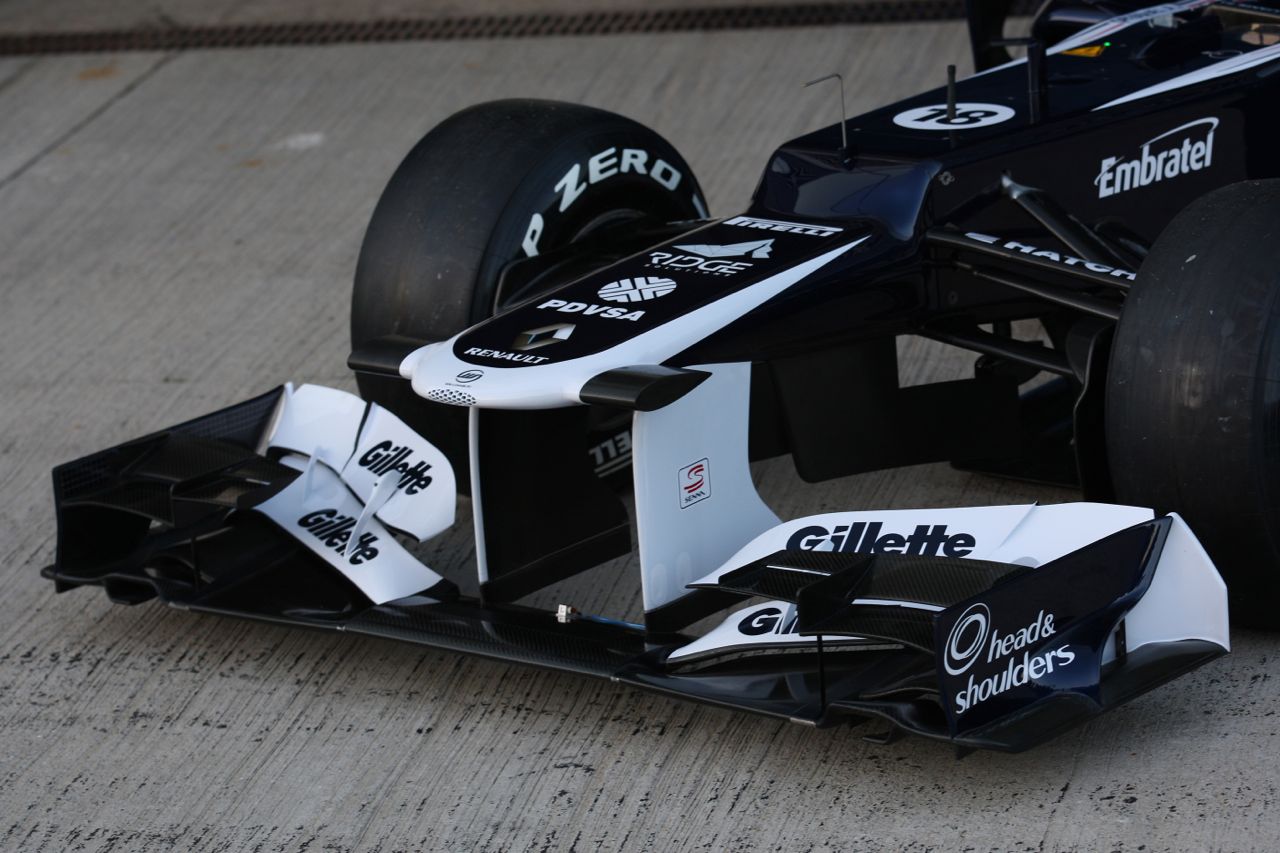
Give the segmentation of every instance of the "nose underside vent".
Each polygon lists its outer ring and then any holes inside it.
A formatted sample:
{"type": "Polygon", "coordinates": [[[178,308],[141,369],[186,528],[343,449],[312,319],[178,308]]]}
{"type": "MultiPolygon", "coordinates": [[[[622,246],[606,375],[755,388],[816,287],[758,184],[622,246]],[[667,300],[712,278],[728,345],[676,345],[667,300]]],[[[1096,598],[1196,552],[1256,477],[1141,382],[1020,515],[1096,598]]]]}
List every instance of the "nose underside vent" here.
{"type": "Polygon", "coordinates": [[[426,399],[447,404],[461,406],[474,406],[477,400],[474,396],[464,392],[445,388],[447,389],[433,389],[429,391],[424,395],[426,399]]]}

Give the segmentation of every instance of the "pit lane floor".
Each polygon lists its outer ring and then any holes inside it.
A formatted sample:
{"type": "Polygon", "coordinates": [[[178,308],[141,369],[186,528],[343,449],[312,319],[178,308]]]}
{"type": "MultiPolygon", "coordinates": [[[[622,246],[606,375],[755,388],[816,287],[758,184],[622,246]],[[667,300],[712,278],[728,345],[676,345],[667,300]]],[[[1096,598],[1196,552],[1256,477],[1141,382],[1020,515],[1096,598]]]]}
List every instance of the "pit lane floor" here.
{"type": "MultiPolygon", "coordinates": [[[[1280,848],[1274,668],[1280,637],[1236,631],[1234,654],[1026,755],[974,754],[960,761],[939,744],[909,740],[882,747],[861,741],[862,730],[817,731],[640,694],[613,686],[367,639],[317,634],[172,611],[153,604],[126,609],[87,589],[56,597],[37,571],[53,558],[54,531],[48,471],[55,464],[247,397],[288,379],[354,387],[345,363],[350,279],[363,229],[385,179],[418,136],[452,111],[486,98],[555,97],[615,109],[654,126],[686,154],[720,215],[742,208],[773,145],[836,117],[835,93],[799,85],[836,69],[846,74],[852,113],[944,80],[944,63],[966,61],[960,23],[849,28],[0,59],[0,580],[0,849],[153,851],[502,849],[917,850],[1267,850],[1280,848]]],[[[756,467],[762,493],[786,517],[838,508],[931,506],[1069,500],[1072,494],[926,466],[806,487],[781,460],[756,467]]],[[[619,584],[569,581],[537,599],[618,614],[639,609],[634,565],[613,566],[619,584]]],[[[971,360],[917,342],[904,347],[904,370],[912,381],[963,376],[971,360]]],[[[422,550],[430,565],[457,577],[471,555],[466,525],[422,550]]]]}

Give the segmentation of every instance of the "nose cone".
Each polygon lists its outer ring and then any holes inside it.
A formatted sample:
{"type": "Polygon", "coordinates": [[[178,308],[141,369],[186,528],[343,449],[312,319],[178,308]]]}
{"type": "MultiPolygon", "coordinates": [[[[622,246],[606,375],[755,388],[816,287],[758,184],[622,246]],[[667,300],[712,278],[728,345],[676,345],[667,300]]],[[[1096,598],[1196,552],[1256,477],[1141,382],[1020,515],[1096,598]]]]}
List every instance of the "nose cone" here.
{"type": "Polygon", "coordinates": [[[502,313],[443,342],[422,347],[404,359],[399,370],[420,397],[452,405],[515,409],[550,408],[581,404],[583,386],[599,375],[625,368],[662,365],[777,296],[869,238],[865,232],[852,238],[845,229],[739,217],[705,228],[567,284],[502,313]],[[763,229],[772,236],[742,240],[763,229]],[[662,275],[654,275],[653,265],[663,265],[662,275]]]}
{"type": "Polygon", "coordinates": [[[456,353],[459,336],[444,342],[427,345],[409,354],[400,365],[400,374],[410,381],[415,393],[426,399],[450,405],[516,409],[553,408],[581,403],[577,393],[591,376],[582,374],[595,369],[592,365],[568,363],[558,364],[536,354],[543,341],[556,341],[560,329],[530,330],[523,352],[515,346],[508,350],[486,350],[473,356],[493,361],[511,360],[512,367],[480,365],[462,359],[456,353]]]}

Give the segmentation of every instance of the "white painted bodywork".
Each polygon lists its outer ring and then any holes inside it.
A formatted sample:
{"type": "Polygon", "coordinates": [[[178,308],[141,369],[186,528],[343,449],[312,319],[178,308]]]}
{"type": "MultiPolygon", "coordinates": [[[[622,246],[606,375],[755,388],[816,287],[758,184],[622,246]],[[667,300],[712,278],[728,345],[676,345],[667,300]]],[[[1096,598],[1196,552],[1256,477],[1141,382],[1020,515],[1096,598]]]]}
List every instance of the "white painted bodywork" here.
{"type": "Polygon", "coordinates": [[[411,352],[401,363],[399,371],[418,395],[431,399],[444,394],[467,394],[471,405],[483,408],[518,409],[545,409],[580,404],[583,385],[603,372],[623,367],[660,364],[768,301],[867,239],[863,236],[637,335],[594,355],[537,365],[514,367],[479,366],[456,357],[452,346],[463,333],[441,343],[428,345],[411,352]],[[482,369],[482,377],[461,382],[459,376],[482,369]]]}
{"type": "Polygon", "coordinates": [[[377,605],[427,590],[444,579],[403,548],[384,524],[423,541],[453,526],[457,491],[456,478],[446,456],[388,411],[341,390],[306,384],[296,389],[286,386],[266,447],[283,456],[281,461],[303,474],[279,493],[254,508],[347,577],[377,605]],[[368,462],[371,455],[388,453],[394,447],[402,467],[375,473],[368,462]],[[407,473],[412,464],[424,472],[416,479],[407,473]],[[420,480],[427,475],[431,481],[424,486],[420,480]]]}
{"type": "MultiPolygon", "coordinates": [[[[1155,516],[1149,508],[1081,502],[1069,504],[832,513],[792,520],[771,529],[751,541],[715,571],[695,582],[694,586],[714,586],[719,576],[786,548],[793,535],[807,527],[823,527],[829,530],[862,522],[881,522],[883,533],[908,534],[917,524],[944,525],[975,534],[975,548],[965,558],[1039,566],[1155,516]]],[[[1208,555],[1182,519],[1175,514],[1150,587],[1125,618],[1126,646],[1131,651],[1146,644],[1192,639],[1206,640],[1230,650],[1226,587],[1208,555]]],[[[817,638],[790,634],[752,635],[739,630],[759,610],[789,607],[786,602],[770,601],[751,605],[729,615],[708,634],[674,652],[669,659],[679,661],[755,648],[816,646],[817,638]]],[[[1103,664],[1115,658],[1114,636],[1104,649],[1103,664]]],[[[876,602],[908,606],[910,602],[876,602]]]]}
{"type": "Polygon", "coordinates": [[[707,566],[720,564],[743,542],[778,524],[778,518],[759,496],[751,480],[748,455],[750,364],[724,364],[697,366],[712,376],[679,400],[657,411],[636,413],[633,422],[633,465],[644,606],[649,611],[687,594],[686,585],[701,575],[707,566]],[[707,465],[708,497],[683,506],[679,471],[705,458],[707,465]]]}
{"type": "MultiPolygon", "coordinates": [[[[316,385],[304,385],[296,389],[286,386],[282,409],[266,445],[271,449],[316,459],[332,469],[363,504],[370,502],[380,479],[359,461],[381,442],[407,449],[409,461],[426,463],[432,480],[429,486],[411,494],[407,487],[385,492],[375,515],[383,522],[423,542],[454,525],[457,485],[452,466],[442,452],[415,433],[391,412],[347,392],[316,385]]],[[[397,471],[387,475],[399,479],[397,471]]]]}
{"type": "Polygon", "coordinates": [[[362,515],[365,507],[346,486],[340,476],[325,463],[313,456],[304,474],[279,493],[253,509],[267,517],[355,584],[376,605],[423,592],[444,579],[414,557],[375,519],[365,519],[363,532],[356,529],[344,534],[346,548],[327,547],[319,536],[311,535],[308,529],[310,525],[332,523],[329,519],[356,518],[362,515]],[[361,540],[361,532],[369,537],[367,549],[351,548],[361,540]]]}

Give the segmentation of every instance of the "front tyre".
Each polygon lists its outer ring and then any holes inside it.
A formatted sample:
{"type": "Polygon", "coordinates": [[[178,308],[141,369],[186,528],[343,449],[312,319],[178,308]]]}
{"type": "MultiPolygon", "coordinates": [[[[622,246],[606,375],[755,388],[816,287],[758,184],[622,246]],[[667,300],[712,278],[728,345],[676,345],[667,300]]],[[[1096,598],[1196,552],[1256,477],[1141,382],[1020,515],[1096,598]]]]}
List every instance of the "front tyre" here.
{"type": "MultiPolygon", "coordinates": [[[[573,247],[601,232],[707,217],[701,191],[687,163],[659,134],[630,119],[591,107],[543,100],[504,100],[477,105],[453,115],[431,130],[409,153],[393,175],[376,206],[361,247],[352,297],[351,330],[353,349],[392,335],[427,341],[445,340],[513,303],[574,276],[568,269],[544,275],[532,282],[505,275],[515,261],[573,247]]],[[[391,410],[445,451],[464,481],[466,440],[463,413],[424,402],[402,380],[359,374],[357,380],[362,396],[391,410]]]]}
{"type": "Polygon", "coordinates": [[[1182,514],[1205,546],[1229,586],[1233,622],[1259,627],[1280,628],[1280,375],[1280,179],[1233,184],[1198,199],[1178,215],[1162,233],[1141,268],[1118,323],[1110,365],[1106,402],[1107,445],[1118,499],[1182,514]]]}

